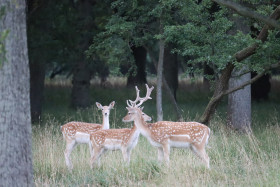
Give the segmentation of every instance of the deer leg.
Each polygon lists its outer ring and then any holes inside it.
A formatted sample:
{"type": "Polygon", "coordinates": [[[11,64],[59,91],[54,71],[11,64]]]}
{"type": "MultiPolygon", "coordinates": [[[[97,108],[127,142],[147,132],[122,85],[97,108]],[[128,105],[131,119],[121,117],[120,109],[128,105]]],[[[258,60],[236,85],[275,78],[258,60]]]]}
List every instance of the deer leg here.
{"type": "Polygon", "coordinates": [[[98,166],[99,164],[99,159],[103,152],[104,152],[104,148],[98,148],[94,149],[94,151],[92,156],[91,157],[91,161],[90,163],[91,165],[92,170],[95,166],[96,161],[98,161],[98,166]]]}
{"type": "Polygon", "coordinates": [[[130,161],[131,149],[128,149],[127,152],[127,165],[129,165],[130,161]]]}
{"type": "Polygon", "coordinates": [[[169,164],[169,159],[170,147],[168,143],[164,143],[162,146],[163,151],[164,155],[164,159],[167,164],[169,164]]]}
{"type": "Polygon", "coordinates": [[[94,153],[93,146],[92,148],[91,142],[87,145],[89,145],[90,155],[91,158],[94,153]]]}
{"type": "Polygon", "coordinates": [[[209,157],[206,152],[204,147],[201,147],[203,148],[193,145],[191,147],[193,151],[205,164],[209,169],[210,167],[210,163],[209,165],[210,160],[209,157]]]}
{"type": "Polygon", "coordinates": [[[158,147],[158,159],[161,163],[163,161],[164,155],[163,148],[162,147],[158,147]]]}
{"type": "Polygon", "coordinates": [[[68,140],[66,143],[66,148],[64,153],[65,157],[66,164],[69,170],[72,170],[73,168],[73,166],[71,160],[70,155],[72,151],[76,145],[76,144],[75,140],[68,140]]]}
{"type": "Polygon", "coordinates": [[[121,148],[121,149],[124,161],[126,162],[126,165],[129,165],[130,159],[129,151],[124,147],[121,148]]]}

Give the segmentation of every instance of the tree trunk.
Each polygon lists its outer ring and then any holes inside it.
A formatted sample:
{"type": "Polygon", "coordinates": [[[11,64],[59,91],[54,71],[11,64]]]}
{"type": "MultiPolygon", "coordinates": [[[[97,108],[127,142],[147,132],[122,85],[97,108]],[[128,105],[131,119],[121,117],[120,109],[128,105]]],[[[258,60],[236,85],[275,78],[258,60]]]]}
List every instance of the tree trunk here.
{"type": "Polygon", "coordinates": [[[132,49],[134,58],[135,60],[135,64],[137,69],[136,70],[136,75],[133,75],[133,73],[130,73],[127,79],[127,85],[128,87],[147,83],[146,76],[146,60],[147,52],[145,48],[143,47],[133,47],[132,49]]]}
{"type": "MultiPolygon", "coordinates": [[[[251,132],[251,86],[249,85],[244,88],[230,94],[229,93],[228,102],[228,111],[227,115],[228,123],[233,129],[236,129],[242,132],[251,132]]],[[[232,77],[229,81],[229,89],[231,89],[239,86],[243,84],[247,81],[251,79],[250,73],[244,74],[246,75],[239,76],[243,72],[248,71],[248,68],[244,67],[240,70],[234,69],[232,73],[232,77]]],[[[237,17],[232,16],[231,18],[234,23],[234,26],[229,33],[233,35],[237,34],[238,30],[246,34],[250,32],[250,27],[249,25],[243,17],[237,17]]]]}
{"type": "MultiPolygon", "coordinates": [[[[265,74],[257,81],[251,85],[251,90],[252,100],[260,101],[263,100],[268,100],[269,96],[270,88],[271,90],[270,76],[269,74],[265,74]]],[[[258,74],[256,72],[252,72],[251,74],[251,78],[253,78],[257,76],[258,74]]]]}
{"type": "MultiPolygon", "coordinates": [[[[165,88],[167,95],[169,98],[171,102],[172,106],[173,106],[177,116],[177,121],[183,121],[183,119],[182,115],[181,110],[178,106],[171,89],[170,90],[168,83],[167,85],[167,81],[166,81],[164,76],[162,77],[163,81],[162,79],[163,82],[163,85],[165,88]]],[[[147,51],[154,65],[155,69],[157,69],[158,63],[152,54],[148,47],[145,47],[145,48],[147,51]]]]}
{"type": "Polygon", "coordinates": [[[178,88],[178,66],[177,55],[171,53],[171,49],[170,47],[166,47],[165,49],[164,56],[164,69],[163,71],[165,79],[166,80],[169,87],[172,91],[173,97],[174,97],[176,101],[176,92],[178,88]]]}
{"type": "Polygon", "coordinates": [[[28,64],[27,40],[26,31],[26,9],[25,1],[19,0],[15,1],[5,0],[0,0],[0,8],[5,7],[5,14],[0,22],[0,34],[5,30],[10,31],[4,42],[6,52],[4,61],[0,70],[0,142],[0,174],[1,186],[33,186],[33,180],[31,142],[31,125],[30,112],[29,77],[30,79],[28,64]]]}
{"type": "Polygon", "coordinates": [[[164,53],[164,41],[161,39],[159,42],[159,58],[157,68],[157,92],[156,96],[157,114],[157,121],[162,121],[163,119],[162,101],[162,87],[163,71],[164,53]]]}
{"type": "Polygon", "coordinates": [[[216,81],[214,94],[213,95],[206,108],[203,114],[200,119],[200,122],[204,124],[208,124],[218,105],[220,101],[223,96],[223,93],[227,90],[228,86],[228,83],[232,72],[234,68],[234,66],[232,63],[228,63],[226,67],[222,72],[220,78],[216,81]]]}
{"type": "Polygon", "coordinates": [[[71,100],[72,104],[71,102],[72,107],[77,108],[85,108],[90,106],[91,105],[90,90],[90,86],[91,72],[89,68],[87,63],[83,61],[80,61],[76,66],[74,70],[72,82],[73,88],[72,86],[71,100]]]}
{"type": "Polygon", "coordinates": [[[205,63],[203,65],[203,76],[204,74],[203,80],[203,84],[207,89],[210,88],[211,84],[210,86],[210,81],[214,81],[215,79],[214,74],[215,76],[215,73],[213,69],[214,68],[212,68],[208,65],[205,63]]]}
{"type": "Polygon", "coordinates": [[[31,111],[31,119],[32,123],[36,123],[39,122],[42,111],[43,94],[44,90],[45,70],[45,64],[39,61],[33,62],[30,60],[29,66],[30,72],[30,91],[31,111]]]}
{"type": "Polygon", "coordinates": [[[81,21],[80,29],[81,33],[81,38],[78,44],[77,44],[79,48],[79,54],[77,54],[78,58],[74,67],[73,74],[72,84],[73,84],[71,96],[71,103],[72,107],[77,108],[83,108],[87,107],[91,105],[90,90],[91,70],[88,62],[85,55],[84,56],[84,51],[87,50],[90,45],[93,36],[92,35],[90,31],[92,30],[93,26],[93,22],[90,21],[92,16],[91,14],[92,8],[95,2],[89,0],[85,0],[77,2],[78,4],[79,18],[81,21]]]}
{"type": "MultiPolygon", "coordinates": [[[[228,120],[228,126],[229,124],[232,128],[242,132],[247,132],[247,133],[251,132],[251,86],[249,85],[244,88],[230,94],[229,93],[228,100],[228,112],[227,116],[228,120]]],[[[235,77],[230,79],[229,84],[229,88],[234,88],[238,86],[251,79],[251,77],[250,73],[248,73],[239,77],[240,73],[245,72],[241,70],[237,71],[235,69],[231,75],[235,77]]]]}

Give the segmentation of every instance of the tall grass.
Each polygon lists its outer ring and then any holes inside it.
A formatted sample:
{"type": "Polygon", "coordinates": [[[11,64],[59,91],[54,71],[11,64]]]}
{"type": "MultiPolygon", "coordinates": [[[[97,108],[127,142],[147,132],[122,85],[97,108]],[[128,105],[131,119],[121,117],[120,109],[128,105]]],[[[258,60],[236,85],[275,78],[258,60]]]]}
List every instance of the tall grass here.
{"type": "Polygon", "coordinates": [[[141,137],[138,144],[132,153],[130,166],[125,166],[121,153],[119,151],[107,153],[101,157],[100,167],[91,170],[89,163],[90,159],[88,145],[78,145],[71,154],[74,167],[73,171],[69,172],[65,164],[63,151],[65,147],[61,133],[59,131],[59,122],[54,119],[49,119],[47,124],[43,127],[39,126],[33,126],[33,153],[35,182],[36,186],[125,186],[169,186],[173,185],[180,186],[280,186],[280,130],[279,123],[265,128],[254,135],[247,135],[237,134],[226,128],[218,118],[212,125],[212,133],[207,151],[210,157],[211,170],[208,170],[203,164],[190,150],[174,149],[171,151],[170,162],[169,166],[164,165],[157,162],[157,150],[149,144],[145,138],[141,137]]]}
{"type": "MultiPolygon", "coordinates": [[[[138,144],[132,152],[130,167],[124,164],[120,151],[108,152],[101,157],[100,167],[91,170],[89,163],[90,157],[88,145],[80,145],[75,148],[71,155],[74,167],[73,171],[69,172],[65,164],[64,155],[65,144],[59,128],[63,123],[73,120],[95,122],[101,122],[101,113],[93,106],[87,109],[75,111],[68,107],[70,87],[64,86],[46,87],[44,113],[40,124],[33,125],[33,161],[35,186],[170,186],[174,185],[179,186],[280,186],[280,131],[279,100],[277,99],[264,103],[253,103],[253,125],[254,133],[250,135],[238,134],[225,126],[226,101],[222,103],[210,125],[212,131],[207,150],[210,158],[210,171],[203,164],[189,149],[172,149],[169,166],[157,162],[157,150],[149,144],[145,138],[141,136],[138,144]]],[[[135,98],[135,88],[107,89],[95,88],[92,92],[93,101],[98,101],[106,105],[113,100],[117,102],[115,108],[110,114],[111,128],[131,127],[131,124],[122,123],[121,118],[126,114],[125,107],[125,100],[135,98]]],[[[196,120],[203,110],[211,94],[195,91],[189,91],[183,89],[178,92],[178,100],[186,121],[196,120]]],[[[144,111],[155,118],[155,99],[146,103],[144,111]]],[[[165,117],[168,121],[175,119],[171,112],[166,112],[165,117]]],[[[168,106],[168,99],[164,98],[164,111],[172,111],[168,106]]],[[[278,98],[274,94],[272,98],[278,98]]]]}

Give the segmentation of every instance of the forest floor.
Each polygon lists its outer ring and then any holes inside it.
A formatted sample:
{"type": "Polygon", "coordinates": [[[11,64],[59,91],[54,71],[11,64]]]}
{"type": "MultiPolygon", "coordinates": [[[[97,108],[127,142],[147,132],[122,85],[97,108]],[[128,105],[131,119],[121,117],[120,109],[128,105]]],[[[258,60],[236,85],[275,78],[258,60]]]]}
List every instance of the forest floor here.
{"type": "MultiPolygon", "coordinates": [[[[227,103],[225,98],[219,106],[217,111],[209,126],[212,131],[207,150],[210,158],[210,165],[211,169],[207,169],[195,155],[189,149],[172,149],[169,166],[157,162],[157,150],[149,144],[145,138],[140,136],[139,143],[132,152],[130,166],[125,166],[120,151],[108,152],[102,156],[100,167],[91,170],[89,164],[89,150],[87,145],[80,145],[75,148],[71,155],[74,167],[73,171],[69,172],[65,164],[64,155],[65,144],[59,127],[65,123],[73,120],[78,121],[101,123],[102,117],[101,112],[97,110],[95,105],[86,109],[75,110],[70,108],[71,83],[58,80],[52,82],[47,80],[45,90],[43,112],[40,124],[33,124],[33,156],[34,178],[36,186],[169,186],[173,185],[180,186],[280,186],[280,80],[275,78],[272,82],[272,89],[268,101],[252,102],[252,122],[253,134],[249,135],[240,134],[233,131],[226,126],[226,117],[227,103]]],[[[92,83],[91,95],[93,103],[99,102],[105,106],[114,100],[116,104],[110,115],[110,128],[117,128],[130,127],[132,124],[124,123],[120,120],[126,115],[126,99],[135,99],[135,88],[126,88],[124,79],[111,79],[105,88],[99,87],[98,81],[92,83]]],[[[181,80],[177,96],[179,107],[183,110],[184,121],[196,121],[203,112],[211,95],[210,89],[206,87],[199,81],[194,82],[187,80],[181,80]]],[[[145,103],[144,111],[156,121],[155,90],[152,94],[153,99],[145,103]]],[[[163,101],[164,120],[176,120],[171,108],[168,99],[164,94],[163,101]]],[[[140,94],[145,95],[145,87],[140,87],[140,94]]],[[[148,84],[155,84],[152,78],[148,84]]]]}

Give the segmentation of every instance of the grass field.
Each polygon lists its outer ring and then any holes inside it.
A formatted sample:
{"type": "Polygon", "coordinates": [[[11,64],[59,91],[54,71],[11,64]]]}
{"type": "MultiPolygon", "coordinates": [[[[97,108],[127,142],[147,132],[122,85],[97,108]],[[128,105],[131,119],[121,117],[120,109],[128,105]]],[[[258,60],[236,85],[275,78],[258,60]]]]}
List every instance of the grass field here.
{"type": "MultiPolygon", "coordinates": [[[[132,152],[130,166],[125,166],[120,151],[106,153],[101,159],[101,167],[91,170],[89,164],[89,150],[87,145],[78,145],[71,155],[74,167],[73,171],[69,172],[65,164],[63,151],[66,147],[59,129],[60,125],[73,120],[91,122],[101,122],[102,118],[101,113],[93,106],[87,109],[75,111],[69,107],[70,95],[70,87],[66,85],[47,85],[45,92],[44,111],[40,124],[33,125],[33,156],[34,178],[36,186],[170,186],[174,185],[179,186],[280,186],[280,93],[274,89],[270,96],[270,100],[266,102],[252,102],[252,118],[253,135],[244,135],[233,132],[226,127],[226,98],[220,105],[217,112],[210,125],[212,132],[207,150],[210,158],[210,170],[206,168],[196,156],[189,150],[173,149],[171,153],[169,166],[157,162],[157,150],[148,143],[145,138],[141,136],[138,144],[132,152]]],[[[111,111],[110,118],[111,128],[130,127],[131,124],[126,124],[120,121],[126,115],[125,104],[126,99],[135,99],[135,90],[122,87],[112,87],[106,89],[102,88],[95,88],[91,90],[93,102],[97,101],[103,104],[109,104],[112,100],[116,101],[115,109],[111,111]]],[[[207,92],[203,88],[196,85],[181,86],[178,93],[178,102],[183,111],[185,121],[195,121],[201,115],[211,94],[207,92]]],[[[152,96],[154,100],[146,102],[144,111],[155,119],[156,115],[155,102],[155,90],[152,96]]],[[[172,110],[169,106],[168,99],[164,97],[164,120],[175,120],[172,110]]]]}

